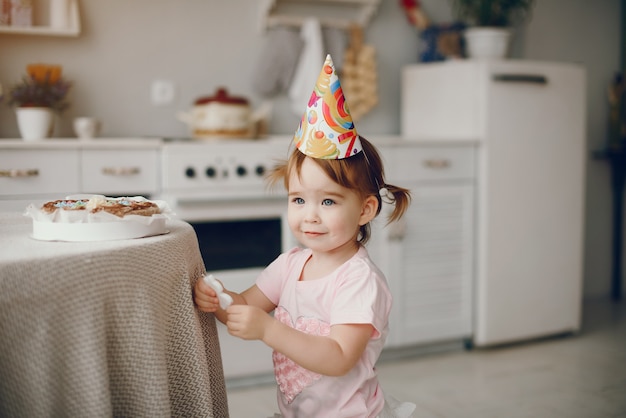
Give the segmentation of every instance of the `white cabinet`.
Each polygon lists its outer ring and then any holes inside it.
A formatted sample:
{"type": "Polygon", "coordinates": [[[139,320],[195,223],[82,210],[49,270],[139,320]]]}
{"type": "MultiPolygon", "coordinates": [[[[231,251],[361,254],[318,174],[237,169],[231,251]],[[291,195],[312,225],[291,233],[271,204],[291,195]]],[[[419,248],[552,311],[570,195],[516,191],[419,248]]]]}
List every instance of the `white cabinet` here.
{"type": "Polygon", "coordinates": [[[406,139],[418,141],[477,141],[477,240],[474,343],[479,346],[506,343],[579,330],[581,317],[585,166],[585,70],[576,64],[506,60],[496,61],[467,61],[407,66],[403,73],[403,134],[406,139]]]}
{"type": "Polygon", "coordinates": [[[79,141],[75,139],[47,139],[43,142],[27,142],[20,140],[0,140],[0,212],[13,211],[23,211],[30,203],[39,204],[45,201],[80,193],[114,195],[149,195],[157,193],[159,188],[159,140],[130,139],[100,139],[92,141],[79,141]]]}
{"type": "Polygon", "coordinates": [[[390,184],[410,188],[413,202],[401,221],[385,227],[386,217],[384,212],[376,219],[372,241],[368,246],[371,257],[386,274],[394,299],[390,323],[390,334],[386,346],[393,347],[468,339],[472,333],[472,292],[474,245],[474,205],[475,149],[471,144],[436,146],[403,144],[395,146],[382,146],[381,150],[387,171],[387,180],[390,184]]]}

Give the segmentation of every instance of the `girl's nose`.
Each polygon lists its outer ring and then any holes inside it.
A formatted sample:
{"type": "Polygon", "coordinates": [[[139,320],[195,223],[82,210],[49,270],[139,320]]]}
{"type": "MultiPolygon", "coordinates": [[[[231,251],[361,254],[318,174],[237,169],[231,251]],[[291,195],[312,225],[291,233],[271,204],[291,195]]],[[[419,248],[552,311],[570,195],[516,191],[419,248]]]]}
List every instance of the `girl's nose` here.
{"type": "Polygon", "coordinates": [[[304,217],[304,221],[306,222],[315,223],[319,222],[319,218],[317,209],[316,205],[306,205],[305,210],[304,217]]]}

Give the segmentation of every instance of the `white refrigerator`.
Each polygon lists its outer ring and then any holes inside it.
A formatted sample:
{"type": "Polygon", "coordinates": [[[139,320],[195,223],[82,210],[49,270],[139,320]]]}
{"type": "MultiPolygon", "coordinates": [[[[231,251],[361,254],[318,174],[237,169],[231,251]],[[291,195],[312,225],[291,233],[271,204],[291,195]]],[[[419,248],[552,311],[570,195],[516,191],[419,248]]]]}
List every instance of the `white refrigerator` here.
{"type": "Polygon", "coordinates": [[[461,60],[407,66],[402,73],[402,136],[408,141],[469,141],[476,144],[478,159],[477,163],[476,236],[475,248],[473,344],[477,346],[497,345],[576,331],[580,328],[582,291],[586,113],[586,76],[584,68],[576,64],[514,60],[488,61],[461,60]]]}

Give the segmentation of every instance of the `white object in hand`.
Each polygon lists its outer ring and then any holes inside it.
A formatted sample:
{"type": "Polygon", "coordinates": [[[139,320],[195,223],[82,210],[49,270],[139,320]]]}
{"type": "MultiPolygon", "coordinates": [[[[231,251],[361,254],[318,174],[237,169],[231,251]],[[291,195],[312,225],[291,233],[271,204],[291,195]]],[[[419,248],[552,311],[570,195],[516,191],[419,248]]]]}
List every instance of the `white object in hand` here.
{"type": "Polygon", "coordinates": [[[203,277],[204,282],[214,290],[217,294],[219,300],[220,308],[225,309],[233,303],[233,299],[229,294],[225,293],[223,287],[217,279],[211,274],[203,277]]]}

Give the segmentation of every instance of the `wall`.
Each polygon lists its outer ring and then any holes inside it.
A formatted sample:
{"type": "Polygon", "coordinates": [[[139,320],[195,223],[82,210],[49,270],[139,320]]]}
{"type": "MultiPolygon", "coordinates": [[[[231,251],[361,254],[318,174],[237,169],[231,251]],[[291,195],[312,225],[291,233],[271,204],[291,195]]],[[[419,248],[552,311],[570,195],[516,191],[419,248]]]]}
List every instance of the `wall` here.
{"type": "MultiPolygon", "coordinates": [[[[75,83],[72,95],[72,108],[65,114],[57,131],[57,135],[72,135],[70,123],[74,116],[85,114],[96,115],[104,120],[104,135],[115,136],[135,135],[142,136],[184,136],[188,134],[186,127],[174,117],[178,110],[188,110],[196,97],[213,94],[218,86],[226,86],[231,94],[249,97],[256,106],[262,101],[252,88],[252,80],[259,57],[266,45],[265,33],[259,29],[260,2],[253,0],[186,0],[182,2],[167,0],[81,0],[83,33],[78,39],[0,35],[0,82],[4,85],[20,77],[27,63],[37,61],[63,63],[65,75],[75,83]],[[150,102],[150,85],[154,79],[168,79],[176,82],[178,93],[174,104],[155,108],[150,102]]],[[[406,22],[401,10],[394,1],[385,0],[367,34],[378,49],[381,94],[379,109],[362,125],[362,130],[373,133],[397,132],[399,123],[398,76],[401,66],[416,60],[417,34],[406,22]]],[[[291,112],[287,98],[283,94],[275,102],[271,129],[273,133],[293,133],[301,117],[291,112]]],[[[0,137],[19,135],[14,118],[6,107],[0,113],[0,137]]]]}
{"type": "MultiPolygon", "coordinates": [[[[258,26],[259,0],[106,0],[81,0],[82,31],[79,38],[40,37],[0,34],[0,81],[5,87],[20,78],[27,63],[36,62],[62,63],[67,78],[75,81],[71,97],[72,106],[57,123],[56,136],[72,136],[71,120],[78,115],[96,115],[104,121],[104,136],[186,136],[187,128],[174,117],[179,110],[187,110],[196,97],[213,93],[218,86],[225,86],[234,94],[249,97],[257,107],[263,99],[253,91],[252,80],[259,57],[266,45],[266,37],[258,26]],[[150,86],[154,79],[174,80],[177,88],[176,100],[168,106],[154,107],[150,101],[150,86]]],[[[588,69],[588,151],[602,147],[605,140],[607,115],[606,88],[620,65],[620,0],[536,0],[536,6],[527,25],[518,28],[511,52],[513,58],[578,62],[588,69]]],[[[366,41],[374,45],[378,54],[379,88],[379,106],[358,123],[359,132],[367,136],[399,133],[400,71],[404,65],[416,62],[420,44],[417,31],[409,26],[396,0],[382,0],[379,10],[366,33],[366,41]]],[[[605,162],[589,159],[587,163],[587,182],[585,268],[585,295],[589,297],[608,294],[610,281],[611,209],[609,174],[605,162]]],[[[291,112],[288,101],[284,95],[275,98],[270,130],[276,134],[292,134],[301,116],[291,112]]],[[[447,22],[451,19],[450,1],[422,0],[423,7],[433,22],[447,22]]],[[[18,137],[13,111],[3,104],[0,108],[0,137],[18,137]]]]}

